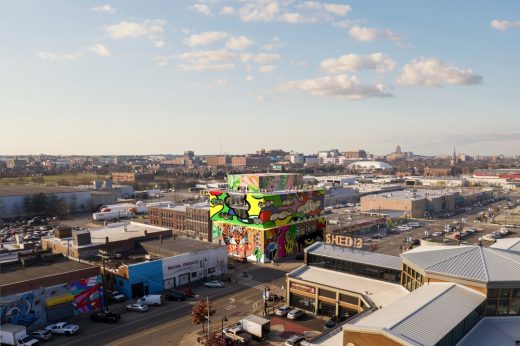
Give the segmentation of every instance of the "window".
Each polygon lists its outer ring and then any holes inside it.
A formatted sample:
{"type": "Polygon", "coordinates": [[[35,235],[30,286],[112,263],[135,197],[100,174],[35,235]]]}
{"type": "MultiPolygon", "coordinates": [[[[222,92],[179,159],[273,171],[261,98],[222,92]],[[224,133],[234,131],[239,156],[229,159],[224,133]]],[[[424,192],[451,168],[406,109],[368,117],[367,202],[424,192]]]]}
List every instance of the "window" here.
{"type": "Polygon", "coordinates": [[[500,292],[500,298],[509,299],[510,297],[511,290],[509,289],[501,289],[500,292]]]}
{"type": "Polygon", "coordinates": [[[325,297],[333,299],[336,299],[336,292],[326,290],[322,289],[319,290],[319,295],[325,297]]]}
{"type": "Polygon", "coordinates": [[[497,308],[497,315],[507,315],[508,311],[509,299],[500,299],[497,308]]]}
{"type": "Polygon", "coordinates": [[[191,278],[196,278],[197,276],[197,272],[192,272],[191,274],[191,278]]]}
{"type": "Polygon", "coordinates": [[[512,290],[512,298],[520,298],[520,288],[515,288],[513,289],[512,290]]]}
{"type": "Polygon", "coordinates": [[[340,294],[340,301],[351,304],[356,305],[358,305],[358,297],[356,297],[344,294],[340,294]]]}
{"type": "Polygon", "coordinates": [[[510,309],[509,311],[509,315],[520,315],[520,299],[514,299],[512,300],[511,301],[510,309]]]}
{"type": "Polygon", "coordinates": [[[498,291],[500,290],[496,289],[489,289],[488,292],[487,297],[494,298],[498,297],[498,291]]]}
{"type": "Polygon", "coordinates": [[[485,310],[485,315],[488,316],[493,316],[496,314],[497,300],[495,299],[488,299],[487,302],[485,310]]]}

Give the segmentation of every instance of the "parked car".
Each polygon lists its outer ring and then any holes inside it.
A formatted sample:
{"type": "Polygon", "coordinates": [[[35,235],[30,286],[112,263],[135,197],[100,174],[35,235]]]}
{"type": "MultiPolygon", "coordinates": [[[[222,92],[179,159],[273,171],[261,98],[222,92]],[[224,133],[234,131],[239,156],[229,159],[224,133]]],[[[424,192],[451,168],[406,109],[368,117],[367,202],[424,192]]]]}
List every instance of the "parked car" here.
{"type": "Polygon", "coordinates": [[[52,334],[49,330],[39,329],[40,330],[36,330],[31,333],[31,337],[41,341],[46,341],[51,339],[52,338],[52,334]]]}
{"type": "Polygon", "coordinates": [[[170,292],[172,293],[165,294],[164,298],[168,301],[181,301],[186,299],[186,294],[182,293],[184,292],[175,291],[170,292]]]}
{"type": "Polygon", "coordinates": [[[297,309],[293,309],[287,313],[287,318],[290,319],[297,320],[302,318],[305,316],[305,312],[303,310],[297,309]]]}
{"type": "Polygon", "coordinates": [[[278,316],[286,316],[293,308],[289,306],[285,305],[284,306],[280,306],[275,310],[275,314],[278,316]]]}
{"type": "Polygon", "coordinates": [[[93,313],[90,318],[92,322],[102,322],[111,324],[114,323],[118,322],[120,319],[120,315],[116,313],[113,313],[109,311],[98,311],[100,312],[93,313]]]}
{"type": "Polygon", "coordinates": [[[144,312],[148,311],[149,310],[149,306],[147,305],[135,303],[136,304],[131,304],[126,306],[127,311],[144,312]]]}
{"type": "Polygon", "coordinates": [[[301,335],[296,335],[292,336],[285,341],[285,346],[296,346],[301,344],[301,342],[305,340],[305,337],[301,335]]]}
{"type": "Polygon", "coordinates": [[[220,288],[224,287],[224,283],[222,281],[214,280],[209,282],[204,283],[204,284],[206,287],[215,288],[220,288]]]}
{"type": "Polygon", "coordinates": [[[121,302],[126,300],[126,297],[118,291],[112,291],[108,293],[108,296],[111,301],[117,302],[121,302]]]}
{"type": "Polygon", "coordinates": [[[46,327],[45,329],[50,331],[50,332],[54,334],[58,334],[67,335],[67,336],[72,335],[78,332],[79,330],[79,325],[69,324],[65,322],[57,322],[59,323],[52,324],[46,327]]]}

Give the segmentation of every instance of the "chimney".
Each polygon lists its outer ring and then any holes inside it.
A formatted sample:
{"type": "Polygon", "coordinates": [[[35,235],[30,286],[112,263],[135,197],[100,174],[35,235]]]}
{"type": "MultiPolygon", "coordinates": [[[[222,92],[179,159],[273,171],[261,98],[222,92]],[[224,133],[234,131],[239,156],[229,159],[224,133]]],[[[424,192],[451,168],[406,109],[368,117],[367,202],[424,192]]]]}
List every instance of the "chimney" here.
{"type": "Polygon", "coordinates": [[[109,236],[105,237],[105,244],[108,244],[109,242],[109,237],[107,237],[109,236]]]}

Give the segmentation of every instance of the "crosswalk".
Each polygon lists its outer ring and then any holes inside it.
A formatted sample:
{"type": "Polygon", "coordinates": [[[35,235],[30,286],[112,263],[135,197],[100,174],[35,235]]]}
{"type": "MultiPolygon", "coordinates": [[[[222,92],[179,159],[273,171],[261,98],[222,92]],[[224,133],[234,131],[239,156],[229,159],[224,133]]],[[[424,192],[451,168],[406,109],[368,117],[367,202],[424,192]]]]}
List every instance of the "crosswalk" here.
{"type": "Polygon", "coordinates": [[[249,280],[241,282],[240,281],[240,285],[245,286],[252,288],[261,292],[264,292],[266,286],[270,289],[271,294],[276,294],[280,296],[283,295],[283,291],[280,287],[272,285],[268,283],[263,283],[257,280],[251,279],[253,280],[249,280]]]}

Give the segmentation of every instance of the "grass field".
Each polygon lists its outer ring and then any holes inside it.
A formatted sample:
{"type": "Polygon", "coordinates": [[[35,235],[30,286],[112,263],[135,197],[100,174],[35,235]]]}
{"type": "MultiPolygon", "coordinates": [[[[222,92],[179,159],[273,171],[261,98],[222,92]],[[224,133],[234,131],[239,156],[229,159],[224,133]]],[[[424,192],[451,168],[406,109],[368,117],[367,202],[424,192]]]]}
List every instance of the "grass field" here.
{"type": "Polygon", "coordinates": [[[81,173],[77,174],[67,174],[47,176],[28,177],[8,178],[0,178],[0,185],[21,185],[28,184],[51,185],[62,185],[71,186],[84,185],[91,184],[93,180],[104,180],[108,177],[105,175],[101,175],[86,173],[81,173]]]}

